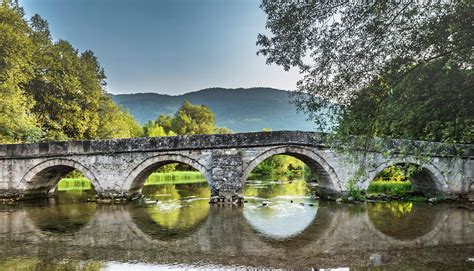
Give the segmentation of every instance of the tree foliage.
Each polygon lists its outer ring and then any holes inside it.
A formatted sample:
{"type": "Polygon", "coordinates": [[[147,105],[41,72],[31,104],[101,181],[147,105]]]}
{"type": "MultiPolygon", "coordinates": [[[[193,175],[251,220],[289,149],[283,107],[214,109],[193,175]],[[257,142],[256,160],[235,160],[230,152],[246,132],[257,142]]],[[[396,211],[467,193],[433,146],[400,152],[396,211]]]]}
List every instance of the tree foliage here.
{"type": "Polygon", "coordinates": [[[216,134],[231,134],[234,132],[230,129],[225,127],[215,127],[213,133],[216,134]]]}
{"type": "Polygon", "coordinates": [[[351,122],[344,118],[350,118],[357,131],[370,135],[382,135],[450,141],[466,141],[466,130],[472,129],[472,112],[469,120],[459,119],[469,114],[468,109],[472,107],[472,77],[474,34],[472,23],[474,15],[472,1],[370,1],[311,1],[263,1],[261,7],[268,15],[267,26],[272,35],[259,34],[257,43],[260,47],[258,53],[266,56],[267,62],[281,65],[286,70],[295,67],[303,74],[303,79],[298,82],[298,93],[294,102],[327,130],[342,117],[346,123],[351,122]],[[420,125],[414,123],[415,115],[422,115],[423,119],[420,125]],[[450,100],[448,109],[438,103],[443,100],[450,100]],[[443,135],[435,134],[435,127],[440,127],[443,135]],[[318,118],[322,112],[333,118],[318,118]],[[459,81],[454,82],[448,78],[454,74],[459,81]],[[410,106],[411,98],[417,98],[416,104],[410,106]],[[380,124],[379,114],[385,124],[380,124]],[[418,126],[405,129],[406,125],[418,126]]]}
{"type": "Polygon", "coordinates": [[[28,36],[29,26],[22,20],[14,9],[10,7],[8,2],[3,2],[0,7],[0,142],[15,142],[35,140],[40,136],[40,132],[39,128],[36,124],[36,118],[31,114],[30,110],[33,104],[25,93],[26,87],[32,75],[33,70],[30,64],[32,57],[32,43],[28,36]]]}
{"type": "Polygon", "coordinates": [[[165,115],[161,115],[154,121],[147,122],[143,128],[145,136],[172,136],[177,135],[200,134],[221,134],[232,133],[231,129],[220,127],[216,127],[214,114],[207,106],[201,105],[194,105],[185,100],[174,116],[165,115]]]}
{"type": "Polygon", "coordinates": [[[139,135],[141,129],[129,114],[121,110],[114,104],[105,91],[106,79],[104,71],[93,52],[88,50],[81,53],[65,40],[53,42],[47,21],[37,14],[32,17],[30,21],[24,19],[24,11],[16,1],[3,0],[0,9],[0,133],[0,143],[20,142],[44,140],[61,140],[130,137],[139,135]]]}
{"type": "Polygon", "coordinates": [[[142,136],[143,132],[142,128],[129,113],[128,111],[124,111],[119,108],[112,100],[108,95],[103,95],[100,99],[98,114],[99,114],[99,123],[97,131],[97,138],[123,138],[138,137],[142,136]]]}
{"type": "Polygon", "coordinates": [[[172,123],[172,127],[175,132],[180,135],[187,134],[213,134],[215,127],[215,119],[214,115],[210,109],[206,106],[202,105],[193,105],[189,102],[185,101],[175,115],[172,123]]]}
{"type": "Polygon", "coordinates": [[[406,175],[405,174],[404,169],[402,166],[394,165],[395,166],[390,166],[381,171],[374,179],[373,181],[394,181],[401,182],[408,181],[408,179],[406,175]]]}
{"type": "Polygon", "coordinates": [[[299,176],[303,176],[305,170],[309,171],[305,164],[300,160],[291,156],[285,155],[275,155],[266,159],[256,166],[252,173],[253,174],[269,176],[281,176],[288,175],[299,176]]]}
{"type": "Polygon", "coordinates": [[[390,76],[380,77],[373,80],[369,86],[356,95],[343,113],[340,124],[337,131],[341,134],[350,135],[389,136],[395,138],[418,139],[433,141],[459,143],[474,143],[474,72],[470,69],[465,69],[456,62],[448,58],[441,58],[428,64],[423,65],[409,74],[395,86],[390,81],[390,76]]]}

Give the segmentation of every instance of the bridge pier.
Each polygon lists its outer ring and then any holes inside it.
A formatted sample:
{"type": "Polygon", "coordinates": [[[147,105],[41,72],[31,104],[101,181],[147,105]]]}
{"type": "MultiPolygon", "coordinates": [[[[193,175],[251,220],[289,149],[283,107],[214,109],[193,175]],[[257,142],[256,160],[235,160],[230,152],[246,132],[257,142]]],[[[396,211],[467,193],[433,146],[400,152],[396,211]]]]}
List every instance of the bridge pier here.
{"type": "Polygon", "coordinates": [[[236,204],[238,205],[243,203],[243,199],[242,195],[243,189],[242,171],[243,163],[241,155],[235,148],[230,150],[214,150],[212,153],[212,159],[211,163],[212,167],[210,177],[211,175],[211,195],[210,204],[236,204]]]}

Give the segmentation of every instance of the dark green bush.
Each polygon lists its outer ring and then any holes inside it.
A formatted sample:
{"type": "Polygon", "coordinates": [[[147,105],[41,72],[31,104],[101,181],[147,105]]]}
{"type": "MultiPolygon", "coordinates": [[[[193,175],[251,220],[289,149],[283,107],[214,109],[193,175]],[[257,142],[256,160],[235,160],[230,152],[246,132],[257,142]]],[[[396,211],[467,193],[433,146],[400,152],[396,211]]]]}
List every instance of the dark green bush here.
{"type": "Polygon", "coordinates": [[[412,192],[412,186],[410,182],[404,181],[374,181],[369,185],[368,189],[368,193],[379,193],[391,195],[403,195],[412,192]]]}

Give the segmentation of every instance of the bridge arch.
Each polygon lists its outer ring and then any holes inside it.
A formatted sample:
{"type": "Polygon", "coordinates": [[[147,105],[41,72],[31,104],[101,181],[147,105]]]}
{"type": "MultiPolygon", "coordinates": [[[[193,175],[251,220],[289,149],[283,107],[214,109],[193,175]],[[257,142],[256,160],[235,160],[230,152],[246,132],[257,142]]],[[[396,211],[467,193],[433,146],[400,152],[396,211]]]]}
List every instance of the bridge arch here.
{"type": "Polygon", "coordinates": [[[209,170],[197,160],[191,157],[185,155],[179,154],[162,154],[148,158],[140,163],[130,173],[127,177],[122,187],[122,190],[131,193],[141,192],[142,189],[146,180],[151,173],[157,169],[165,165],[179,162],[191,166],[199,171],[206,179],[209,185],[211,185],[211,180],[209,170]]]}
{"type": "Polygon", "coordinates": [[[416,173],[412,176],[409,179],[415,191],[427,195],[450,194],[450,189],[443,175],[439,169],[434,165],[428,163],[424,163],[416,159],[406,158],[400,160],[396,159],[388,161],[379,165],[373,170],[368,173],[368,177],[361,185],[362,189],[366,190],[374,178],[387,167],[401,165],[412,165],[420,167],[420,171],[416,173]]]}
{"type": "Polygon", "coordinates": [[[98,180],[90,169],[78,162],[70,159],[50,159],[40,163],[31,168],[22,178],[19,185],[19,190],[28,193],[46,193],[56,186],[56,185],[63,176],[72,171],[77,170],[81,172],[93,185],[97,192],[101,192],[102,188],[98,180]]]}
{"type": "Polygon", "coordinates": [[[317,175],[319,187],[323,194],[340,194],[342,191],[341,183],[334,169],[322,156],[310,149],[302,147],[292,146],[281,146],[269,149],[260,154],[251,161],[244,168],[242,178],[242,182],[245,183],[250,174],[255,167],[268,158],[275,155],[287,155],[298,159],[305,163],[317,175]]]}

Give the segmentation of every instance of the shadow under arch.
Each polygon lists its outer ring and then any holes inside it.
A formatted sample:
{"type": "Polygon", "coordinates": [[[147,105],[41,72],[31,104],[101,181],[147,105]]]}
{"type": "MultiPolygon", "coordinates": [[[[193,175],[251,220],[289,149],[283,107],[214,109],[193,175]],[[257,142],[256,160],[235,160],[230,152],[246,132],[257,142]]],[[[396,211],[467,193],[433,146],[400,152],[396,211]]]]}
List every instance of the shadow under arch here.
{"type": "Polygon", "coordinates": [[[284,146],[280,147],[276,147],[268,150],[259,155],[250,162],[245,168],[243,172],[242,185],[244,185],[253,169],[266,159],[275,155],[287,155],[298,159],[305,163],[313,172],[317,176],[318,188],[321,195],[337,195],[342,192],[342,188],[340,180],[332,167],[325,159],[315,152],[307,148],[294,146],[284,146]]]}
{"type": "Polygon", "coordinates": [[[92,171],[80,163],[76,161],[68,159],[50,159],[40,163],[31,168],[23,177],[20,182],[18,189],[21,191],[25,191],[25,194],[29,196],[44,195],[48,193],[51,189],[55,187],[61,178],[67,174],[75,170],[79,171],[92,183],[93,187],[96,192],[101,192],[102,188],[98,180],[95,176],[92,171]]]}
{"type": "Polygon", "coordinates": [[[299,230],[293,234],[282,238],[275,238],[262,231],[262,225],[255,225],[255,222],[249,221],[249,217],[245,213],[245,208],[243,211],[243,217],[249,227],[256,235],[260,240],[276,248],[285,248],[304,247],[319,240],[326,235],[333,223],[334,215],[335,214],[334,207],[331,202],[319,201],[317,211],[303,230],[299,230]]]}
{"type": "Polygon", "coordinates": [[[413,187],[414,192],[420,193],[428,196],[437,195],[441,195],[450,194],[450,189],[439,169],[435,166],[431,164],[423,163],[414,159],[404,158],[406,159],[392,161],[382,164],[377,167],[368,174],[368,178],[361,184],[362,188],[366,190],[375,177],[385,169],[391,166],[402,166],[411,165],[415,166],[419,168],[413,175],[408,178],[411,183],[413,187]]]}
{"type": "Polygon", "coordinates": [[[208,184],[212,187],[210,180],[211,180],[209,170],[204,166],[196,160],[190,157],[184,155],[178,154],[163,154],[155,156],[146,159],[133,169],[127,177],[122,187],[123,191],[129,191],[130,194],[136,193],[140,193],[142,190],[145,182],[149,175],[157,169],[165,165],[175,163],[181,163],[186,164],[194,168],[200,172],[205,178],[208,184]]]}
{"type": "Polygon", "coordinates": [[[405,245],[427,241],[431,241],[441,230],[446,222],[447,216],[443,216],[443,210],[435,207],[424,204],[419,204],[408,202],[380,202],[367,205],[367,214],[369,223],[368,227],[372,229],[377,235],[379,239],[385,240],[390,243],[400,245],[405,245]],[[402,208],[397,204],[403,204],[402,208]]]}

